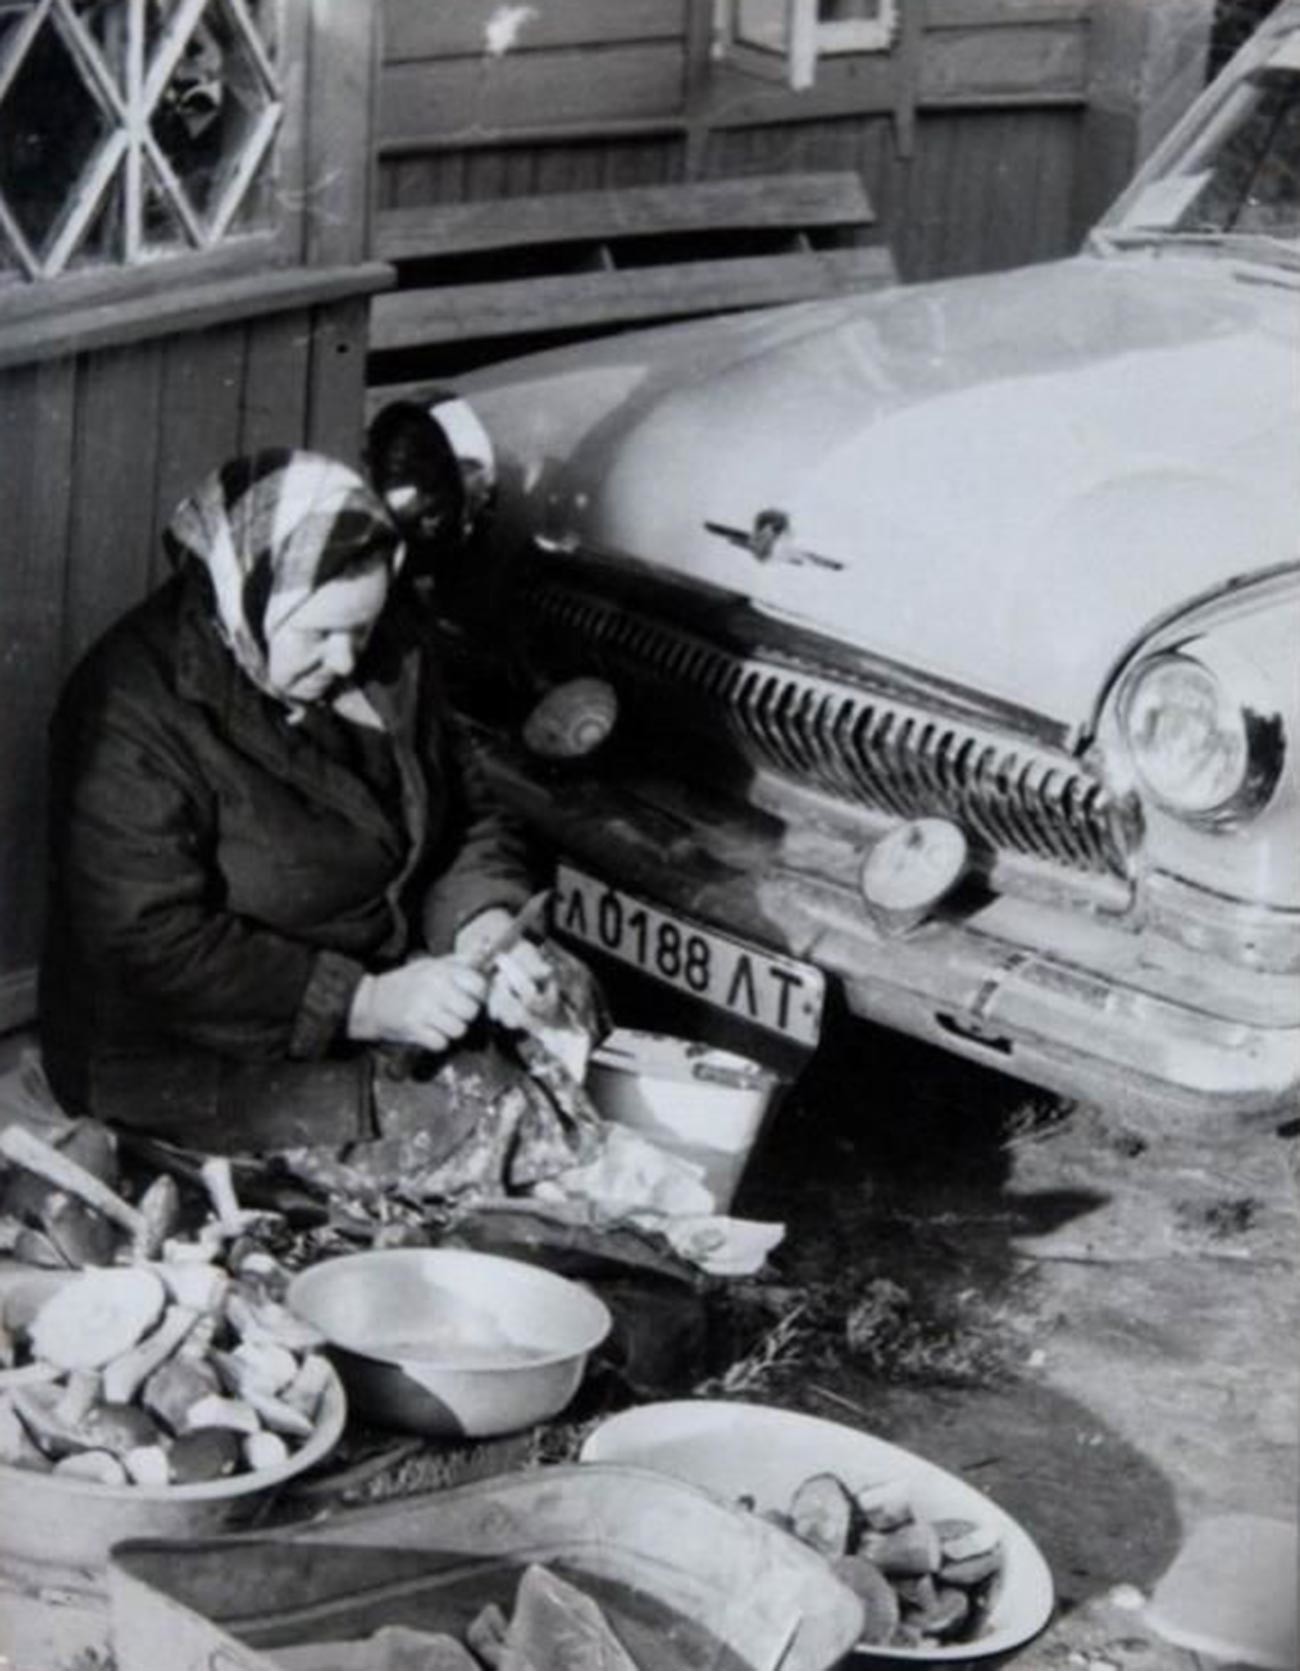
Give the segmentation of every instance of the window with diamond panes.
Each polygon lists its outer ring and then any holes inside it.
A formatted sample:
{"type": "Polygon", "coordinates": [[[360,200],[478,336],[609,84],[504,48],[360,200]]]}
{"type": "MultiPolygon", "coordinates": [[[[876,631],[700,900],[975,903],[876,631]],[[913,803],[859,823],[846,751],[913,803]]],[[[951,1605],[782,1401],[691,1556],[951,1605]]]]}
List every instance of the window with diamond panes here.
{"type": "Polygon", "coordinates": [[[185,252],[214,250],[242,234],[272,228],[276,139],[285,112],[278,44],[278,0],[0,0],[0,269],[11,282],[38,280],[89,267],[131,266],[185,252]]]}

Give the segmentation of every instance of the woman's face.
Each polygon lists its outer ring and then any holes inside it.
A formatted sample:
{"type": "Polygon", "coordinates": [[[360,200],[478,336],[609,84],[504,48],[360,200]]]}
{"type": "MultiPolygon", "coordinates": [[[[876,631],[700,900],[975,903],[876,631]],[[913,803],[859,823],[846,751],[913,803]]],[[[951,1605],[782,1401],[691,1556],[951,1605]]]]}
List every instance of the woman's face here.
{"type": "Polygon", "coordinates": [[[267,682],[276,694],[302,705],[320,701],[351,678],[387,596],[388,576],[379,568],[334,580],[307,596],[288,594],[273,599],[267,615],[267,682]]]}

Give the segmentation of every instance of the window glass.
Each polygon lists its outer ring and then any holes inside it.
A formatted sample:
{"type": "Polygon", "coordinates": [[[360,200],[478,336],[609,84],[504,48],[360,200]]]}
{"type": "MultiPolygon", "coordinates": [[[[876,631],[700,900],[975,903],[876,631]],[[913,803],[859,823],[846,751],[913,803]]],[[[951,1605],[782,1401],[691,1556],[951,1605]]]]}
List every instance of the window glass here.
{"type": "Polygon", "coordinates": [[[818,0],[818,21],[827,22],[859,21],[878,22],[882,17],[882,0],[818,0]]]}
{"type": "Polygon", "coordinates": [[[116,125],[86,81],[66,40],[51,20],[44,22],[24,45],[11,26],[7,43],[14,67],[0,103],[0,189],[22,242],[43,259],[53,247],[63,224],[89,179],[90,165],[116,125]]]}
{"type": "Polygon", "coordinates": [[[0,0],[0,272],[36,280],[95,263],[128,263],[178,251],[212,249],[229,235],[272,225],[274,146],[283,112],[276,34],[278,0],[47,0],[0,0]]]}
{"type": "Polygon", "coordinates": [[[1257,72],[1237,88],[1220,113],[1169,168],[1145,185],[1124,213],[1121,228],[1193,236],[1261,234],[1284,238],[1300,238],[1300,69],[1276,61],[1257,72]]]}

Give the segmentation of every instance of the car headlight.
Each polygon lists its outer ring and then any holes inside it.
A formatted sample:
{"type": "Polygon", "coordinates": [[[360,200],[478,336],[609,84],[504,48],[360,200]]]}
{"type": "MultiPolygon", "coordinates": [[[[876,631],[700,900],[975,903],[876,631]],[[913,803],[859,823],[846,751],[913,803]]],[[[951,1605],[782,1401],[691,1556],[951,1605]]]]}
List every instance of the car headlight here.
{"type": "Polygon", "coordinates": [[[1242,702],[1219,673],[1204,661],[1181,651],[1159,654],[1136,665],[1120,691],[1119,712],[1124,738],[1139,780],[1151,797],[1168,811],[1194,821],[1218,821],[1257,810],[1272,791],[1280,764],[1280,721],[1263,717],[1242,702]]]}

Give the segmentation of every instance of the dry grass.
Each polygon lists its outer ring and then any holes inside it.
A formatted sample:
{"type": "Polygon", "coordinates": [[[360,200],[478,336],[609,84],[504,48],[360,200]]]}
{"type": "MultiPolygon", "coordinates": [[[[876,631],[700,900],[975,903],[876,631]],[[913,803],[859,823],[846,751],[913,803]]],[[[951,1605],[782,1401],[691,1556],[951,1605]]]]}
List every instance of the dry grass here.
{"type": "Polygon", "coordinates": [[[697,1397],[738,1397],[770,1394],[784,1377],[809,1363],[814,1355],[817,1341],[814,1300],[809,1297],[784,1314],[751,1348],[720,1373],[703,1379],[692,1389],[697,1397]]]}

